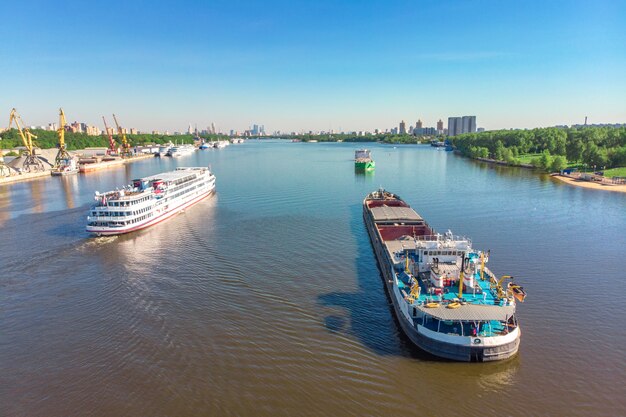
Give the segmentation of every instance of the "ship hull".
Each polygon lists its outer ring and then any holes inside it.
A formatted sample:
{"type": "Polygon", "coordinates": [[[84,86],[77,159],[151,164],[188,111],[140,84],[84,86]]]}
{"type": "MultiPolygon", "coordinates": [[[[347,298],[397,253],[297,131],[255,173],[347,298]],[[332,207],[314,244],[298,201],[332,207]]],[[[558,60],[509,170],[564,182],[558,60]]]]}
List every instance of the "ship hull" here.
{"type": "Polygon", "coordinates": [[[71,170],[63,170],[65,171],[57,170],[52,170],[51,173],[52,176],[66,176],[80,173],[78,168],[75,169],[71,170]]]}
{"type": "Polygon", "coordinates": [[[386,256],[383,244],[378,235],[374,224],[369,217],[367,207],[364,203],[363,210],[363,216],[366,227],[385,285],[386,292],[392,303],[394,315],[403,332],[415,346],[427,353],[440,358],[456,361],[467,362],[478,362],[499,361],[513,357],[518,351],[520,340],[519,336],[507,343],[495,346],[476,346],[462,345],[444,342],[428,336],[429,331],[424,329],[420,332],[420,327],[409,321],[402,312],[397,298],[394,293],[393,285],[394,279],[392,275],[393,266],[386,256]]]}
{"type": "Polygon", "coordinates": [[[357,161],[356,163],[355,161],[355,169],[360,170],[371,170],[375,169],[375,163],[374,161],[370,161],[366,162],[357,161]]]}

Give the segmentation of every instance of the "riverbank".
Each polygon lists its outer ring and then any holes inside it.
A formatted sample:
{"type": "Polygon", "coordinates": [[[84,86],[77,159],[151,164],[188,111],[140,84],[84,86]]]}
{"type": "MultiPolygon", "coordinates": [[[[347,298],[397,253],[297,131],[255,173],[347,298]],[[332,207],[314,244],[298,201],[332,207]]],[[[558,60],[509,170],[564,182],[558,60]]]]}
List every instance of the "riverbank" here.
{"type": "Polygon", "coordinates": [[[529,169],[536,169],[536,167],[530,164],[526,164],[518,163],[519,164],[510,163],[503,161],[493,159],[478,157],[476,158],[469,158],[472,159],[477,160],[483,162],[499,165],[506,166],[515,167],[519,167],[529,169]]]}
{"type": "Polygon", "coordinates": [[[597,182],[582,180],[576,177],[568,176],[557,174],[551,176],[552,178],[570,185],[584,188],[607,191],[616,192],[626,193],[626,184],[612,184],[604,182],[597,182]]]}

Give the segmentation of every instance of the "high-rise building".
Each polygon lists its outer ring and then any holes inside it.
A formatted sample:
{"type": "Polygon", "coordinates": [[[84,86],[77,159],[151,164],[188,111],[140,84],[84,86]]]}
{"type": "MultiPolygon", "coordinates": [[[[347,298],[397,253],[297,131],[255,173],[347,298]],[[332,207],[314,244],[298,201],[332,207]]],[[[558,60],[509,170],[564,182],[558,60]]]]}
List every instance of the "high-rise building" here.
{"type": "Polygon", "coordinates": [[[193,131],[191,123],[190,123],[188,127],[188,129],[187,133],[189,134],[193,134],[193,131]]]}
{"type": "Polygon", "coordinates": [[[476,132],[476,116],[465,116],[461,117],[448,117],[448,136],[454,136],[465,133],[471,133],[476,132]]]}
{"type": "Polygon", "coordinates": [[[444,129],[443,124],[443,122],[440,118],[439,121],[437,123],[437,130],[438,134],[442,134],[444,129]]]}
{"type": "Polygon", "coordinates": [[[455,136],[461,133],[462,118],[460,117],[449,117],[448,120],[448,135],[451,136],[455,136]]]}
{"type": "Polygon", "coordinates": [[[214,122],[211,123],[210,133],[212,134],[216,134],[216,128],[214,122]]]}
{"type": "Polygon", "coordinates": [[[462,119],[462,133],[471,133],[476,132],[476,116],[463,116],[462,119]]]}
{"type": "Polygon", "coordinates": [[[423,128],[423,122],[419,119],[416,124],[416,129],[419,129],[423,128]]]}
{"type": "Polygon", "coordinates": [[[402,134],[406,134],[406,124],[404,120],[403,119],[400,123],[399,128],[399,133],[402,134]]]}

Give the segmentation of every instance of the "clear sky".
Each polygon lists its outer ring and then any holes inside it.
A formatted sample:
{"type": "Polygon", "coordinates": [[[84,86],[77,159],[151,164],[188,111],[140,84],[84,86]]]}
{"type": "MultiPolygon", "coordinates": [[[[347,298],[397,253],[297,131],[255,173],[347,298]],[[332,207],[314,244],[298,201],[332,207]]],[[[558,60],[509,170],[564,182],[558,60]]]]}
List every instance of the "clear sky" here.
{"type": "Polygon", "coordinates": [[[428,127],[449,116],[477,115],[478,125],[488,129],[582,123],[587,115],[590,123],[626,122],[626,1],[495,0],[329,1],[116,1],[19,1],[1,2],[2,20],[0,24],[0,124],[16,106],[27,124],[36,126],[56,120],[59,106],[63,106],[69,120],[101,125],[101,116],[116,113],[122,125],[147,130],[185,130],[190,122],[202,129],[213,122],[223,130],[244,130],[254,123],[264,124],[267,130],[369,130],[395,127],[402,118],[411,126],[420,117],[428,127]]]}

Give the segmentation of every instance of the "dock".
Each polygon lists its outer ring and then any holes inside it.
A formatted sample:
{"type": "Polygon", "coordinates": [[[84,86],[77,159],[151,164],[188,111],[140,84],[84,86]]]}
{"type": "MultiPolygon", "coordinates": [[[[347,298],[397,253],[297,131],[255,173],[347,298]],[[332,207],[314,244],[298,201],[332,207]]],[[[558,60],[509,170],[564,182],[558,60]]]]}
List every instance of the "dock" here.
{"type": "MultiPolygon", "coordinates": [[[[94,172],[99,170],[113,168],[117,167],[140,160],[154,157],[154,154],[141,154],[126,158],[117,158],[110,160],[88,163],[79,163],[79,173],[85,173],[94,172]]],[[[12,175],[5,177],[0,177],[0,185],[9,184],[17,182],[50,177],[51,175],[51,166],[44,157],[46,169],[44,171],[34,172],[24,172],[20,173],[13,169],[12,171],[12,175]]]]}

